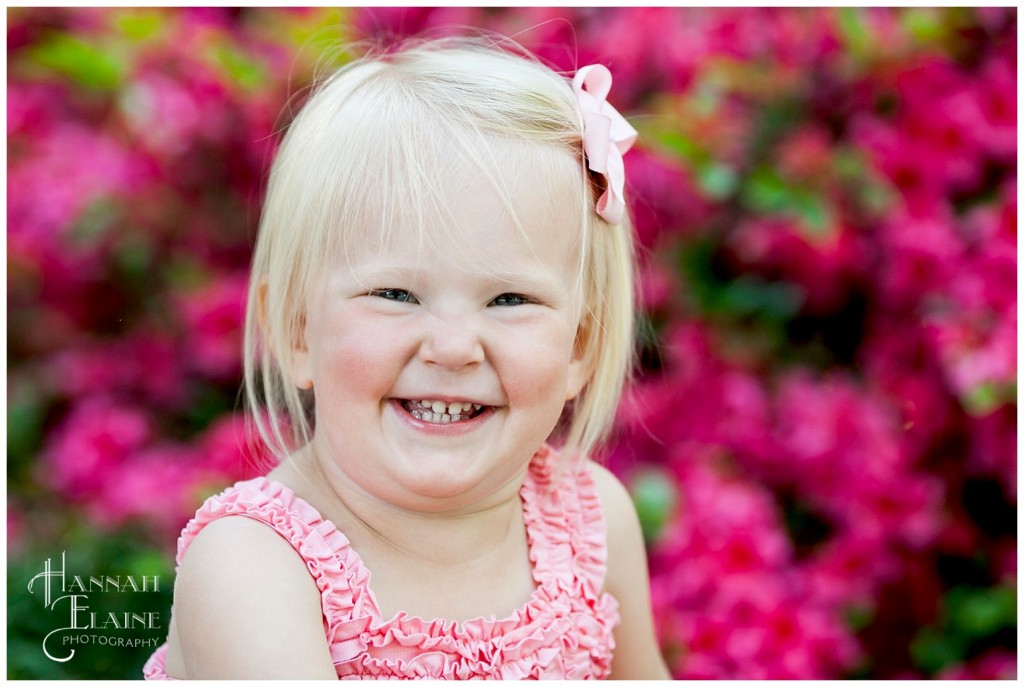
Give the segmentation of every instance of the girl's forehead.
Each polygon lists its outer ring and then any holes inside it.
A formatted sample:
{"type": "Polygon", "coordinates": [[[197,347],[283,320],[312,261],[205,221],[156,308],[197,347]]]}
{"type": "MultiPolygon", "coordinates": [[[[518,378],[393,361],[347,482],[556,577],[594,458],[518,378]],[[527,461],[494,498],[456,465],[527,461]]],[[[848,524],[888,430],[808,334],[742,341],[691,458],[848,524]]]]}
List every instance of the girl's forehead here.
{"type": "Polygon", "coordinates": [[[448,160],[437,160],[429,173],[424,166],[405,175],[394,175],[378,199],[364,199],[375,208],[359,213],[363,221],[344,230],[343,253],[350,259],[369,258],[386,252],[414,250],[431,259],[486,253],[477,249],[499,242],[510,256],[535,255],[565,256],[568,261],[577,257],[582,227],[582,188],[580,164],[568,152],[548,145],[498,142],[484,150],[452,155],[448,160]]]}

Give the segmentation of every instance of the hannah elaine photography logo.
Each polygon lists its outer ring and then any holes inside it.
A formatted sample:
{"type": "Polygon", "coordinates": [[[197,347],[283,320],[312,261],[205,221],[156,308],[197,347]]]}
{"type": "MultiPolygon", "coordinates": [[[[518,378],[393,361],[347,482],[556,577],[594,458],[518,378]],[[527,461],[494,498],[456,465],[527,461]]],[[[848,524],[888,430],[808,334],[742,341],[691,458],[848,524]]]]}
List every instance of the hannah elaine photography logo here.
{"type": "Polygon", "coordinates": [[[43,565],[43,569],[28,582],[28,591],[35,595],[41,594],[44,608],[62,620],[62,625],[45,636],[42,641],[42,650],[49,660],[62,663],[70,660],[76,654],[73,647],[93,644],[121,648],[156,647],[160,640],[152,637],[139,637],[140,633],[150,634],[162,628],[160,612],[103,612],[102,595],[155,593],[160,591],[160,576],[130,575],[100,576],[71,574],[66,568],[66,552],[62,551],[58,563],[49,557],[43,565]]]}

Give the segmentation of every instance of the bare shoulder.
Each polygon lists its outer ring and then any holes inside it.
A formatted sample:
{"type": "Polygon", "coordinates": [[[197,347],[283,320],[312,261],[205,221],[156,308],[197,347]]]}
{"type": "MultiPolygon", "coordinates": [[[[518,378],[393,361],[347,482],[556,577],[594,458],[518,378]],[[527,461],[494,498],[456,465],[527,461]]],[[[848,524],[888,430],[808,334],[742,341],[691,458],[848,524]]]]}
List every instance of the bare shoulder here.
{"type": "Polygon", "coordinates": [[[638,516],[629,491],[613,473],[597,463],[591,462],[590,469],[605,518],[607,535],[607,568],[605,590],[618,600],[621,620],[615,631],[616,647],[613,657],[611,677],[615,679],[670,679],[669,673],[659,650],[652,614],[646,549],[638,516]]]}
{"type": "Polygon", "coordinates": [[[179,568],[174,591],[174,629],[168,654],[168,674],[191,679],[244,678],[336,678],[323,630],[320,592],[301,558],[288,542],[267,525],[243,516],[226,516],[208,524],[189,545],[179,568]],[[172,665],[171,655],[180,660],[180,665],[172,665]]]}
{"type": "Polygon", "coordinates": [[[627,574],[634,571],[622,569],[634,567],[618,565],[630,559],[645,558],[646,554],[639,520],[629,491],[613,473],[598,463],[591,461],[589,466],[602,507],[607,534],[608,558],[608,586],[612,588],[617,587],[619,582],[627,582],[619,572],[627,574]]]}
{"type": "Polygon", "coordinates": [[[622,511],[633,512],[635,518],[635,510],[633,506],[631,497],[627,489],[618,478],[612,472],[602,465],[593,461],[588,461],[589,468],[606,514],[610,511],[617,514],[622,514],[622,511]]]}

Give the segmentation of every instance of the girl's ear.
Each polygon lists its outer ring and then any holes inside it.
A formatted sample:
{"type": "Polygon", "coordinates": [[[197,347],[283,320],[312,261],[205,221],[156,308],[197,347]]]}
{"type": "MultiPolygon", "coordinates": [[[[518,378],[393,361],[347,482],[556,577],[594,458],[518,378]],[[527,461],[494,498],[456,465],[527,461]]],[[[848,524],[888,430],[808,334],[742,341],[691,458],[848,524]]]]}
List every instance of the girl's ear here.
{"type": "MultiPolygon", "coordinates": [[[[288,373],[292,382],[300,389],[311,389],[313,385],[310,356],[308,349],[305,343],[305,318],[303,317],[300,322],[299,331],[291,343],[288,358],[288,373]]],[[[268,325],[269,321],[267,310],[267,282],[265,278],[260,283],[258,294],[258,321],[264,340],[273,346],[275,341],[275,334],[268,325]]]]}
{"type": "Polygon", "coordinates": [[[578,327],[572,355],[569,366],[565,401],[574,400],[590,380],[594,371],[594,361],[587,355],[590,332],[590,322],[588,318],[578,327]]]}
{"type": "Polygon", "coordinates": [[[292,382],[300,389],[308,390],[313,388],[313,380],[311,358],[306,341],[305,330],[306,320],[304,316],[300,319],[299,331],[292,343],[290,359],[290,370],[292,382]]]}

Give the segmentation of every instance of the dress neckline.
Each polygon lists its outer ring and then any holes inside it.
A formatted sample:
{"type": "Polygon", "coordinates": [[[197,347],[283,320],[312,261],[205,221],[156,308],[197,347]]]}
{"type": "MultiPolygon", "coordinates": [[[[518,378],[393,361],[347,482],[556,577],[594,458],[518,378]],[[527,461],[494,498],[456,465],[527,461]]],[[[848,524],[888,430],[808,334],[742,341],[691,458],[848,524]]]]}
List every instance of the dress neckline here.
{"type": "Polygon", "coordinates": [[[546,545],[540,510],[536,493],[546,469],[550,450],[544,445],[531,459],[524,482],[519,491],[527,540],[527,548],[534,588],[527,600],[501,619],[495,614],[458,621],[441,618],[427,619],[399,610],[392,618],[385,620],[372,585],[372,573],[346,535],[334,522],[326,518],[311,504],[281,482],[262,476],[255,478],[250,482],[266,495],[278,498],[304,522],[319,531],[328,547],[342,561],[352,583],[360,586],[366,600],[366,609],[372,618],[371,627],[398,627],[421,631],[425,628],[436,628],[438,633],[477,637],[491,634],[496,629],[506,630],[538,617],[550,594],[549,586],[550,576],[546,564],[548,557],[541,555],[540,549],[546,545]]]}

